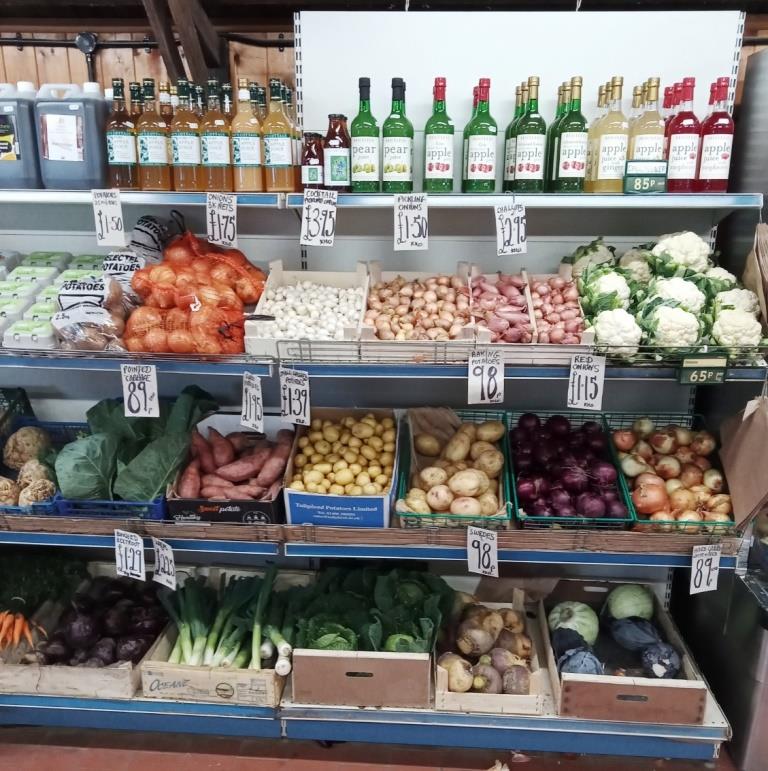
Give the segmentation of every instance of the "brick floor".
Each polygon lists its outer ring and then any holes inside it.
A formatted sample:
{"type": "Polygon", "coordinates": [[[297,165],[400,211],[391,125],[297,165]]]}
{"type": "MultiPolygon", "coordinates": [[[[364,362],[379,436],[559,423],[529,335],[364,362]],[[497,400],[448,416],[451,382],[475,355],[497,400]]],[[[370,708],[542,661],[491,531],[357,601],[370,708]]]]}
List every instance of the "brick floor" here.
{"type": "Polygon", "coordinates": [[[714,763],[540,754],[531,755],[481,750],[445,749],[341,743],[328,747],[312,742],[281,741],[188,735],[35,728],[1,728],[0,733],[0,771],[371,771],[483,771],[492,767],[497,759],[507,763],[512,771],[525,764],[526,771],[736,771],[726,756],[714,763]]]}

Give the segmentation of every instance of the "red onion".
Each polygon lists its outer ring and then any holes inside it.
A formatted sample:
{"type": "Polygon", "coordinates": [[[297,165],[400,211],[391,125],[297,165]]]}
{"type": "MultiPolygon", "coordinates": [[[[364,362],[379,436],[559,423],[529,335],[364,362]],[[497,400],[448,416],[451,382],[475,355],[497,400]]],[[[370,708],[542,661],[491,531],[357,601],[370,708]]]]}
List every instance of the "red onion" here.
{"type": "Polygon", "coordinates": [[[565,506],[570,506],[572,503],[570,494],[562,489],[555,489],[550,492],[549,501],[558,513],[565,506]]]}
{"type": "Polygon", "coordinates": [[[532,431],[540,427],[541,423],[538,415],[529,412],[521,415],[518,420],[518,427],[519,427],[527,431],[532,431]]]}
{"type": "Polygon", "coordinates": [[[564,487],[568,492],[579,493],[585,491],[588,485],[588,477],[586,472],[582,468],[578,467],[567,468],[563,471],[560,477],[564,487]]]}
{"type": "Polygon", "coordinates": [[[571,430],[571,425],[569,420],[563,415],[553,415],[548,418],[545,423],[545,427],[551,432],[553,436],[559,436],[563,437],[568,435],[571,430]]]}
{"type": "Polygon", "coordinates": [[[589,470],[590,475],[596,482],[599,487],[607,487],[615,483],[617,479],[617,474],[616,470],[612,464],[604,461],[598,461],[593,464],[589,470]]]}
{"type": "Polygon", "coordinates": [[[537,516],[552,517],[554,514],[548,502],[544,499],[541,498],[534,501],[531,507],[532,515],[537,516]]]}
{"type": "Polygon", "coordinates": [[[576,509],[579,515],[591,518],[600,518],[606,515],[606,504],[596,493],[584,492],[577,497],[576,504],[576,509]]]}
{"type": "Polygon", "coordinates": [[[598,422],[594,421],[586,421],[581,427],[581,431],[585,433],[590,434],[598,433],[602,432],[602,428],[598,422]]]}
{"type": "Polygon", "coordinates": [[[623,519],[628,517],[628,513],[625,505],[618,500],[606,500],[606,516],[610,518],[619,519],[623,519]]]}

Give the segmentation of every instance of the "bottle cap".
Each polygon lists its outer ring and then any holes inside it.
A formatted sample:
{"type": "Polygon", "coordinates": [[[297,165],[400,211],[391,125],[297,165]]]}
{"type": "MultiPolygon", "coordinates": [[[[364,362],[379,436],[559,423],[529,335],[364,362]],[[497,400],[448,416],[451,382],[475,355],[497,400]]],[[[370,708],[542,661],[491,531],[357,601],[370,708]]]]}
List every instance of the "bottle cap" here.
{"type": "Polygon", "coordinates": [[[435,87],[445,87],[446,85],[446,78],[442,77],[436,77],[434,83],[435,87]]]}
{"type": "Polygon", "coordinates": [[[730,85],[730,78],[726,77],[719,77],[716,82],[717,88],[724,87],[727,89],[730,85]]]}
{"type": "Polygon", "coordinates": [[[652,77],[647,80],[649,86],[654,85],[659,86],[660,84],[660,78],[658,77],[652,77]]]}
{"type": "Polygon", "coordinates": [[[370,87],[371,81],[369,77],[360,77],[358,81],[358,86],[362,88],[363,87],[370,87]]]}
{"type": "Polygon", "coordinates": [[[480,88],[490,88],[491,82],[490,78],[480,78],[479,83],[480,84],[478,84],[480,88]]]}
{"type": "Polygon", "coordinates": [[[532,85],[538,85],[540,81],[539,76],[530,76],[527,82],[529,86],[532,85]]]}
{"type": "Polygon", "coordinates": [[[17,81],[17,91],[22,92],[36,92],[36,89],[34,83],[27,81],[17,81]]]}
{"type": "Polygon", "coordinates": [[[694,87],[695,85],[695,78],[693,77],[685,77],[682,82],[682,85],[686,87],[694,87]]]}
{"type": "Polygon", "coordinates": [[[100,84],[97,82],[84,82],[83,87],[83,93],[97,95],[101,97],[102,93],[100,84]]]}
{"type": "Polygon", "coordinates": [[[345,116],[341,114],[329,114],[328,117],[329,121],[346,120],[346,116],[345,116]]]}
{"type": "MultiPolygon", "coordinates": [[[[112,78],[112,86],[113,88],[118,87],[122,87],[123,85],[123,79],[121,78],[112,78]]],[[[21,90],[20,87],[19,90],[21,90]]],[[[21,85],[20,83],[19,86],[21,85]]]]}
{"type": "Polygon", "coordinates": [[[405,86],[405,82],[402,78],[398,77],[393,77],[391,81],[391,84],[392,88],[399,87],[403,87],[405,86]]]}
{"type": "Polygon", "coordinates": [[[576,76],[572,77],[570,82],[572,86],[577,84],[582,86],[583,80],[582,76],[576,76]]]}
{"type": "Polygon", "coordinates": [[[611,80],[611,84],[615,86],[616,85],[622,86],[623,84],[623,76],[613,76],[611,80]]]}

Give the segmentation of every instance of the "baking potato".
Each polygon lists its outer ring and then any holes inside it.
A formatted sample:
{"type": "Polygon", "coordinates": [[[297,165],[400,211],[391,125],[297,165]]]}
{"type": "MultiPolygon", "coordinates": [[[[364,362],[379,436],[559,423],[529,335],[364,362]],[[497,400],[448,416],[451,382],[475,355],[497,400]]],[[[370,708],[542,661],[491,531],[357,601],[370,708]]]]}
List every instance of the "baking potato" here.
{"type": "Polygon", "coordinates": [[[418,486],[426,486],[427,491],[435,486],[444,485],[448,479],[448,475],[445,470],[437,467],[428,467],[423,469],[419,474],[420,481],[424,484],[418,486]]]}
{"type": "Polygon", "coordinates": [[[491,492],[486,492],[477,498],[481,508],[481,513],[486,516],[491,516],[496,514],[499,509],[499,502],[495,494],[491,492]]]}
{"type": "Polygon", "coordinates": [[[463,496],[454,498],[450,505],[450,512],[454,514],[478,516],[482,514],[481,504],[479,502],[477,498],[463,496]]]}
{"type": "Polygon", "coordinates": [[[503,454],[499,451],[494,449],[482,453],[475,461],[475,468],[484,472],[490,478],[498,477],[503,468],[504,460],[503,454]]]}
{"type": "Polygon", "coordinates": [[[431,513],[431,510],[425,498],[416,498],[410,497],[405,500],[407,510],[414,513],[425,514],[431,513]]]}
{"type": "Polygon", "coordinates": [[[442,449],[441,443],[437,438],[430,434],[424,433],[419,433],[414,438],[414,444],[417,452],[422,455],[429,457],[437,457],[440,453],[442,449]]]}
{"type": "Polygon", "coordinates": [[[469,454],[471,446],[471,439],[467,432],[459,431],[452,437],[443,450],[443,456],[450,461],[455,462],[465,460],[469,454]]]}
{"type": "Polygon", "coordinates": [[[493,442],[499,441],[505,434],[506,430],[504,424],[500,421],[487,421],[477,425],[477,439],[482,441],[493,442]]]}
{"type": "Polygon", "coordinates": [[[471,460],[475,460],[486,451],[493,451],[497,449],[494,444],[484,441],[476,441],[472,443],[469,456],[471,460]]]}
{"type": "Polygon", "coordinates": [[[459,427],[457,432],[466,433],[464,434],[468,435],[471,441],[475,441],[477,437],[477,424],[469,422],[463,422],[459,427]]]}
{"type": "Polygon", "coordinates": [[[487,476],[478,470],[472,469],[467,469],[457,473],[448,479],[448,486],[455,495],[463,497],[475,497],[481,495],[487,487],[487,476]]]}
{"type": "Polygon", "coordinates": [[[434,511],[447,511],[452,503],[454,496],[450,489],[447,485],[441,484],[431,488],[426,495],[426,500],[430,508],[434,511]]]}

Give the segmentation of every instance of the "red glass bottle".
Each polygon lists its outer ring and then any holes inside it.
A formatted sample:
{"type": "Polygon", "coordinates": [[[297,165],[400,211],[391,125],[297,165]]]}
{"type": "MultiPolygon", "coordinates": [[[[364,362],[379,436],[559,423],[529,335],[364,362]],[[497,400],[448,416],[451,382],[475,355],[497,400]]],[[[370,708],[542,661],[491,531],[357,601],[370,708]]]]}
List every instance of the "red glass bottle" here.
{"type": "Polygon", "coordinates": [[[695,78],[688,77],[683,79],[680,108],[667,127],[669,136],[667,190],[671,193],[694,193],[701,131],[701,125],[693,110],[693,101],[695,78]]]}
{"type": "MultiPolygon", "coordinates": [[[[716,98],[717,82],[712,82],[710,86],[708,105],[708,110],[704,120],[710,117],[713,111],[716,98]]],[[[704,122],[702,121],[702,127],[704,122]]]]}
{"type": "Polygon", "coordinates": [[[727,192],[729,171],[732,154],[732,147],[735,128],[733,120],[727,108],[729,80],[726,76],[716,80],[715,86],[713,110],[701,127],[701,144],[697,177],[695,188],[696,192],[715,193],[727,192]]]}

